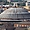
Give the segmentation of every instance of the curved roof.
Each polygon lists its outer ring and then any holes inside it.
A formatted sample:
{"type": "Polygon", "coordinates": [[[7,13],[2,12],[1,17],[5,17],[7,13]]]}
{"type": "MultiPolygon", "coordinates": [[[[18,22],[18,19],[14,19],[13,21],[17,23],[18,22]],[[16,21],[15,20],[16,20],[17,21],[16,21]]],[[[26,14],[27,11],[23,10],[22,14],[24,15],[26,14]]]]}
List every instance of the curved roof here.
{"type": "Polygon", "coordinates": [[[2,13],[0,14],[25,14],[29,12],[25,9],[23,8],[22,8],[10,8],[6,10],[2,13]]]}
{"type": "Polygon", "coordinates": [[[30,15],[26,9],[22,8],[10,8],[4,11],[4,12],[0,14],[0,18],[14,18],[12,19],[21,18],[30,18],[30,15]]]}

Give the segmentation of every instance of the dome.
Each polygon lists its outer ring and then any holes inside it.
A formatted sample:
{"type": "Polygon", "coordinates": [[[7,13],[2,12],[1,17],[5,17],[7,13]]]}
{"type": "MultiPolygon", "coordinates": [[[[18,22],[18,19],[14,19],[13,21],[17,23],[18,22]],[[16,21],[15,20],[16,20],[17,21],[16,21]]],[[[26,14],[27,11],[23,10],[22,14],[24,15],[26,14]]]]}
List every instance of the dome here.
{"type": "Polygon", "coordinates": [[[27,14],[28,12],[26,9],[22,8],[10,8],[6,10],[2,13],[0,14],[27,14]]]}

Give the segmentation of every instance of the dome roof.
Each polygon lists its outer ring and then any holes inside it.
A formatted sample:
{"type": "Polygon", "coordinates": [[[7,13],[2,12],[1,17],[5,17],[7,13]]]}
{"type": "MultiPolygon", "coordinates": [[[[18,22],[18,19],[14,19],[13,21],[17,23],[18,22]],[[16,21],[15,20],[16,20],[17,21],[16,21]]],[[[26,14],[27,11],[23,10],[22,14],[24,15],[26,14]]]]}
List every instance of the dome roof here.
{"type": "Polygon", "coordinates": [[[10,8],[6,10],[2,13],[0,14],[24,14],[29,12],[25,9],[23,8],[22,8],[10,8]]]}

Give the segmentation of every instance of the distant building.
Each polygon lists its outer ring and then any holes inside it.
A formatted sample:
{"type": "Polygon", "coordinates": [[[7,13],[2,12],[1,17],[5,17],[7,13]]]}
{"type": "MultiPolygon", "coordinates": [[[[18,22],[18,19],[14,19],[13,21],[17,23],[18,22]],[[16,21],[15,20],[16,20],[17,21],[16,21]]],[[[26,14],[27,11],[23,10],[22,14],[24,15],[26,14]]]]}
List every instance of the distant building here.
{"type": "Polygon", "coordinates": [[[11,2],[23,2],[27,0],[25,0],[11,0],[11,2]]]}
{"type": "Polygon", "coordinates": [[[5,4],[7,1],[8,0],[0,0],[0,5],[5,4]]]}
{"type": "Polygon", "coordinates": [[[13,5],[16,6],[14,5],[19,6],[25,6],[27,4],[24,4],[28,1],[24,0],[11,0],[11,3],[15,4],[13,5]]]}
{"type": "Polygon", "coordinates": [[[7,0],[7,2],[10,2],[10,0],[7,0]]]}
{"type": "Polygon", "coordinates": [[[9,2],[23,2],[28,0],[6,0],[9,2]]]}
{"type": "Polygon", "coordinates": [[[26,2],[26,6],[30,6],[30,2],[26,2]]]}
{"type": "Polygon", "coordinates": [[[26,2],[26,6],[23,7],[27,9],[30,11],[30,2],[26,2]]]}
{"type": "Polygon", "coordinates": [[[6,2],[8,0],[0,0],[0,2],[6,2]]]}

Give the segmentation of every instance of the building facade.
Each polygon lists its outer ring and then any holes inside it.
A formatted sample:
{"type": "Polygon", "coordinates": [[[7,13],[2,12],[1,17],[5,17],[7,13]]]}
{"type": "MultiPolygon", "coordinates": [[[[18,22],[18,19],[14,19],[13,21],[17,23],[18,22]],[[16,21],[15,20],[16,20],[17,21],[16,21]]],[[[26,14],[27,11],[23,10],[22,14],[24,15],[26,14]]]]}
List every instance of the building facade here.
{"type": "Polygon", "coordinates": [[[30,22],[26,23],[28,22],[24,23],[26,22],[0,22],[0,30],[25,30],[26,29],[27,30],[30,26],[30,22]]]}

